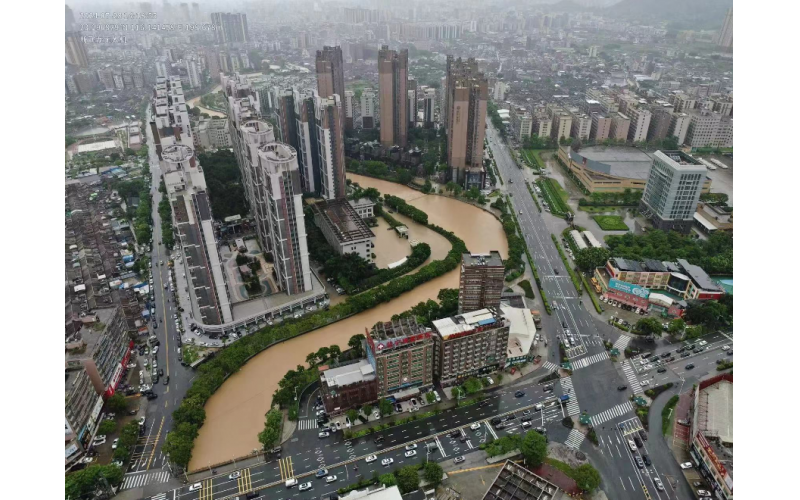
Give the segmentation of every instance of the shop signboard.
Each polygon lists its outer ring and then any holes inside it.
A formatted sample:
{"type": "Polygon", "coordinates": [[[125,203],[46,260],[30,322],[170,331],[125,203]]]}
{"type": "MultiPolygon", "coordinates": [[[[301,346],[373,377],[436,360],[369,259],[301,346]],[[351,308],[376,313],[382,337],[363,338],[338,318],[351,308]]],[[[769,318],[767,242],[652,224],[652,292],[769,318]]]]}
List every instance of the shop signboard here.
{"type": "Polygon", "coordinates": [[[650,291],[647,289],[638,285],[633,284],[618,280],[612,277],[609,281],[609,288],[625,293],[637,296],[646,299],[649,297],[650,291]]]}

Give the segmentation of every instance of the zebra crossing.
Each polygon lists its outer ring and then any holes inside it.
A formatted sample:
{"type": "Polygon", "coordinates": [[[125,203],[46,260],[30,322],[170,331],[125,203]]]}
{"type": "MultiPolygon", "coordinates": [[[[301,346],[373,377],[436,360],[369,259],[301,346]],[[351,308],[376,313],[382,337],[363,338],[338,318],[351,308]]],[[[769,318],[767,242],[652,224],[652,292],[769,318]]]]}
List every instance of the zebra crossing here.
{"type": "Polygon", "coordinates": [[[581,432],[575,429],[572,429],[569,434],[567,439],[565,442],[566,446],[573,449],[578,450],[585,438],[585,435],[581,432]]]}
{"type": "Polygon", "coordinates": [[[596,427],[610,420],[623,416],[627,413],[633,411],[633,406],[630,401],[625,402],[625,403],[617,405],[594,416],[590,419],[593,427],[596,427]]]}
{"type": "Polygon", "coordinates": [[[643,390],[636,376],[636,371],[630,364],[628,360],[625,360],[622,365],[622,368],[631,389],[634,394],[637,395],[643,394],[643,390]]]}
{"type": "Polygon", "coordinates": [[[150,497],[150,500],[167,500],[167,494],[164,492],[162,492],[150,497]]]}
{"type": "Polygon", "coordinates": [[[566,416],[573,416],[579,414],[580,412],[579,404],[576,396],[570,376],[561,379],[561,384],[564,394],[568,394],[570,397],[566,404],[566,416]]]}
{"type": "Polygon", "coordinates": [[[159,471],[150,473],[131,475],[125,477],[122,483],[121,489],[128,489],[140,487],[150,484],[163,483],[168,481],[170,477],[169,471],[159,471]]]}
{"type": "Polygon", "coordinates": [[[318,427],[317,421],[314,419],[298,419],[298,430],[316,430],[318,427]]]}
{"type": "Polygon", "coordinates": [[[621,334],[619,338],[614,342],[613,347],[617,349],[621,352],[624,352],[631,340],[631,337],[627,336],[628,335],[621,334]]]}
{"type": "Polygon", "coordinates": [[[586,346],[582,344],[565,350],[566,354],[569,359],[574,358],[582,355],[587,353],[587,349],[586,346]]]}
{"type": "Polygon", "coordinates": [[[579,369],[609,358],[607,351],[603,351],[601,352],[585,358],[580,359],[571,363],[573,370],[579,369]]]}
{"type": "Polygon", "coordinates": [[[556,364],[546,360],[543,366],[546,370],[550,372],[554,372],[558,370],[560,366],[556,364]]]}

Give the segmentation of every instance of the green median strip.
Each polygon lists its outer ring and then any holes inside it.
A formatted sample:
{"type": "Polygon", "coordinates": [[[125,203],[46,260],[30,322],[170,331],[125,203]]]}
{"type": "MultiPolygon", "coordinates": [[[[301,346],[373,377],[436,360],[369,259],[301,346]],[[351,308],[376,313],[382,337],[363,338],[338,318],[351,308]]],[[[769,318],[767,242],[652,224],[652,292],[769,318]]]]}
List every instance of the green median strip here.
{"type": "Polygon", "coordinates": [[[526,181],[526,185],[530,194],[534,201],[536,205],[539,212],[541,213],[542,209],[540,205],[533,189],[528,181],[526,181]]]}
{"type": "Polygon", "coordinates": [[[578,294],[578,295],[582,295],[583,291],[582,286],[580,279],[572,268],[563,250],[560,245],[556,236],[551,234],[552,241],[556,247],[559,254],[569,274],[578,294]]]}

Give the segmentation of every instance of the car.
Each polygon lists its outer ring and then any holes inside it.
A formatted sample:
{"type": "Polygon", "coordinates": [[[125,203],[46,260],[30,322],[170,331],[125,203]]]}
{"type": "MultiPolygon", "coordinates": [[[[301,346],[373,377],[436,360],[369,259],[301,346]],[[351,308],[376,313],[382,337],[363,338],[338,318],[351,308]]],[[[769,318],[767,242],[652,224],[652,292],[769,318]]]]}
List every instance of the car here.
{"type": "Polygon", "coordinates": [[[700,489],[696,491],[697,495],[702,496],[708,496],[712,495],[706,490],[705,490],[700,489]]]}
{"type": "Polygon", "coordinates": [[[491,403],[487,400],[484,400],[479,403],[479,407],[484,407],[489,405],[491,403]]]}
{"type": "Polygon", "coordinates": [[[520,398],[525,396],[525,393],[522,391],[519,390],[515,392],[515,397],[520,398]]]}
{"type": "Polygon", "coordinates": [[[495,425],[495,429],[497,430],[501,430],[505,428],[507,424],[499,423],[495,425]]]}
{"type": "Polygon", "coordinates": [[[296,478],[293,477],[285,481],[285,487],[288,489],[293,487],[297,485],[298,483],[296,479],[296,478]]]}
{"type": "Polygon", "coordinates": [[[88,456],[81,459],[80,462],[81,463],[87,464],[92,462],[97,459],[95,458],[97,457],[88,456]]]}
{"type": "Polygon", "coordinates": [[[544,386],[543,391],[543,392],[548,393],[546,392],[551,392],[553,391],[553,387],[552,385],[551,385],[544,386]]]}
{"type": "Polygon", "coordinates": [[[192,492],[198,490],[202,488],[202,483],[198,482],[199,483],[195,483],[189,486],[189,491],[192,492]]]}
{"type": "Polygon", "coordinates": [[[652,354],[651,352],[645,352],[647,353],[643,353],[641,356],[642,359],[646,359],[653,355],[652,354]]]}
{"type": "Polygon", "coordinates": [[[687,346],[686,345],[686,350],[689,351],[693,350],[697,347],[696,346],[695,344],[691,344],[687,346]]]}
{"type": "Polygon", "coordinates": [[[157,394],[150,392],[146,394],[146,398],[149,400],[155,399],[158,397],[157,394]]]}
{"type": "Polygon", "coordinates": [[[490,377],[486,377],[486,381],[487,381],[489,385],[494,385],[494,380],[490,377]]]}
{"type": "Polygon", "coordinates": [[[700,346],[704,346],[708,344],[708,342],[704,340],[702,340],[698,342],[699,347],[700,346]]]}
{"type": "Polygon", "coordinates": [[[730,356],[734,355],[733,354],[733,350],[732,349],[730,350],[726,353],[730,356]]]}
{"type": "Polygon", "coordinates": [[[327,484],[328,483],[332,483],[337,481],[338,480],[336,475],[330,475],[325,478],[327,484]]]}
{"type": "Polygon", "coordinates": [[[703,486],[705,485],[701,482],[699,481],[695,481],[691,484],[696,488],[698,488],[703,486]]]}
{"type": "Polygon", "coordinates": [[[377,458],[376,455],[370,455],[366,457],[365,462],[368,463],[374,462],[377,458]]]}
{"type": "Polygon", "coordinates": [[[117,438],[113,440],[112,445],[112,449],[115,450],[117,449],[119,441],[119,438],[117,438]]]}
{"type": "Polygon", "coordinates": [[[416,399],[412,398],[410,402],[411,402],[411,405],[415,407],[419,406],[419,405],[416,399]]]}
{"type": "Polygon", "coordinates": [[[667,368],[665,367],[659,367],[657,370],[658,373],[665,373],[667,370],[667,368]]]}
{"type": "Polygon", "coordinates": [[[538,403],[534,406],[534,410],[538,412],[542,410],[544,406],[542,403],[538,403]]]}
{"type": "Polygon", "coordinates": [[[638,448],[642,448],[643,447],[643,443],[640,437],[638,436],[634,436],[634,441],[638,448]]]}
{"type": "Polygon", "coordinates": [[[312,484],[311,482],[307,482],[299,485],[299,491],[306,491],[312,489],[312,484]]]}
{"type": "Polygon", "coordinates": [[[383,442],[384,440],[385,442],[385,436],[381,435],[382,436],[377,436],[374,440],[375,443],[378,444],[383,442]]]}
{"type": "Polygon", "coordinates": [[[388,466],[394,463],[394,462],[393,458],[388,458],[381,460],[382,467],[383,466],[388,466]]]}
{"type": "Polygon", "coordinates": [[[644,380],[640,382],[640,386],[644,387],[649,385],[650,383],[650,381],[648,380],[644,380]]]}
{"type": "Polygon", "coordinates": [[[683,353],[685,351],[685,347],[681,347],[675,350],[676,353],[683,353]]]}
{"type": "Polygon", "coordinates": [[[681,469],[689,469],[693,468],[693,464],[690,462],[685,462],[680,464],[681,469]]]}
{"type": "Polygon", "coordinates": [[[533,411],[529,409],[522,411],[522,415],[525,416],[530,415],[532,412],[533,411]]]}
{"type": "Polygon", "coordinates": [[[514,415],[513,413],[508,415],[503,418],[505,422],[506,421],[513,420],[517,418],[515,414],[514,415]]]}
{"type": "Polygon", "coordinates": [[[681,354],[681,358],[685,358],[690,356],[690,353],[688,352],[684,352],[681,354]]]}
{"type": "MultiPolygon", "coordinates": [[[[628,441],[628,445],[630,450],[635,453],[637,451],[637,447],[635,442],[634,441],[629,439],[628,441]]],[[[620,424],[621,426],[623,425],[621,424],[620,424]]]]}
{"type": "Polygon", "coordinates": [[[690,370],[694,368],[694,364],[690,363],[688,364],[687,364],[685,368],[686,370],[690,370]]]}
{"type": "Polygon", "coordinates": [[[669,352],[665,352],[660,355],[661,358],[667,358],[671,355],[670,354],[669,352]]]}
{"type": "Polygon", "coordinates": [[[637,455],[636,454],[635,459],[636,463],[639,468],[642,469],[646,466],[645,465],[641,457],[637,455]]]}
{"type": "Polygon", "coordinates": [[[346,416],[345,418],[345,422],[346,428],[350,428],[352,426],[352,422],[350,421],[349,417],[346,416]]]}
{"type": "Polygon", "coordinates": [[[320,439],[329,437],[330,435],[330,433],[326,431],[321,431],[323,432],[319,432],[318,436],[320,439]]]}
{"type": "Polygon", "coordinates": [[[164,370],[159,368],[158,373],[159,376],[163,376],[164,374],[164,370]]]}
{"type": "Polygon", "coordinates": [[[471,430],[474,431],[478,430],[481,427],[479,423],[473,423],[470,427],[471,430]]]}
{"type": "Polygon", "coordinates": [[[618,392],[619,391],[623,391],[627,389],[627,385],[621,385],[617,387],[618,392]]]}
{"type": "Polygon", "coordinates": [[[526,422],[530,422],[532,421],[532,417],[528,416],[525,416],[521,418],[521,422],[525,423],[526,422]]]}
{"type": "Polygon", "coordinates": [[[400,403],[397,403],[395,406],[395,408],[396,412],[401,413],[403,412],[402,407],[400,403]]]}
{"type": "Polygon", "coordinates": [[[164,380],[163,385],[167,386],[168,384],[169,386],[169,376],[166,376],[164,380]]]}
{"type": "Polygon", "coordinates": [[[533,429],[535,430],[535,431],[543,435],[546,435],[547,433],[547,432],[546,428],[542,427],[537,427],[533,429]]]}
{"type": "Polygon", "coordinates": [[[460,430],[454,430],[456,431],[452,431],[449,435],[449,437],[454,438],[456,438],[460,436],[461,434],[460,430]]]}
{"type": "Polygon", "coordinates": [[[664,486],[660,478],[657,477],[653,479],[653,481],[658,491],[664,491],[664,486]]]}
{"type": "Polygon", "coordinates": [[[494,417],[496,418],[492,418],[490,422],[491,424],[496,426],[502,422],[502,419],[498,417],[494,417]]]}
{"type": "Polygon", "coordinates": [[[462,456],[458,456],[453,459],[454,464],[458,464],[464,462],[465,460],[466,459],[462,456]]]}
{"type": "Polygon", "coordinates": [[[724,351],[730,350],[731,349],[730,345],[723,345],[721,349],[724,351]]]}
{"type": "Polygon", "coordinates": [[[651,460],[648,455],[642,455],[643,460],[645,464],[645,465],[649,466],[652,464],[651,460]]]}
{"type": "Polygon", "coordinates": [[[404,456],[407,458],[415,456],[417,454],[416,450],[409,450],[404,453],[404,456]]]}
{"type": "Polygon", "coordinates": [[[533,424],[528,420],[523,420],[522,422],[522,426],[523,428],[527,428],[531,426],[533,424]]]}
{"type": "Polygon", "coordinates": [[[124,466],[124,462],[120,460],[115,460],[117,461],[113,461],[112,464],[118,466],[118,467],[122,467],[124,466]]]}
{"type": "Polygon", "coordinates": [[[236,479],[240,477],[241,475],[241,471],[235,471],[228,476],[229,479],[236,479]]]}
{"type": "Polygon", "coordinates": [[[316,476],[317,478],[321,478],[327,476],[328,474],[328,470],[324,468],[321,469],[320,469],[316,472],[316,476]]]}

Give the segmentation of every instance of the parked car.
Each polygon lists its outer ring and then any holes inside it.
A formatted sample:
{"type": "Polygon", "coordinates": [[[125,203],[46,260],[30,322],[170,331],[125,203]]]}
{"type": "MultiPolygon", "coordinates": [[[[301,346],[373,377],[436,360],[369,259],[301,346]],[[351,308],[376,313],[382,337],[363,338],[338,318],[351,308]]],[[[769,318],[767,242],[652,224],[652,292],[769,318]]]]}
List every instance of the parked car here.
{"type": "Polygon", "coordinates": [[[415,456],[418,453],[414,450],[409,450],[404,453],[404,456],[407,458],[415,456]]]}
{"type": "Polygon", "coordinates": [[[462,456],[458,456],[454,458],[453,462],[456,464],[457,464],[461,463],[465,461],[465,458],[462,456]]]}
{"type": "Polygon", "coordinates": [[[657,477],[653,479],[653,481],[658,491],[664,491],[664,486],[660,478],[657,477]]]}
{"type": "Polygon", "coordinates": [[[198,490],[202,488],[202,483],[198,482],[193,484],[189,487],[189,491],[192,492],[198,490]]]}
{"type": "Polygon", "coordinates": [[[365,462],[368,463],[374,462],[377,458],[376,455],[370,455],[366,457],[365,462]]]}
{"type": "Polygon", "coordinates": [[[689,469],[693,468],[693,464],[690,462],[685,462],[680,464],[681,469],[689,469]]]}
{"type": "Polygon", "coordinates": [[[470,427],[471,430],[475,431],[481,428],[479,423],[473,423],[470,427]]]}
{"type": "Polygon", "coordinates": [[[332,483],[337,481],[337,476],[335,475],[331,475],[326,477],[326,483],[332,483]]]}
{"type": "Polygon", "coordinates": [[[317,478],[321,478],[327,476],[328,474],[328,470],[324,468],[321,469],[320,469],[316,472],[316,476],[317,478]]]}
{"type": "Polygon", "coordinates": [[[329,437],[330,435],[330,433],[326,431],[321,431],[323,432],[319,432],[318,436],[320,439],[329,437]]]}
{"type": "Polygon", "coordinates": [[[381,464],[384,466],[388,466],[394,463],[394,462],[393,458],[386,458],[381,461],[381,464]]]}

